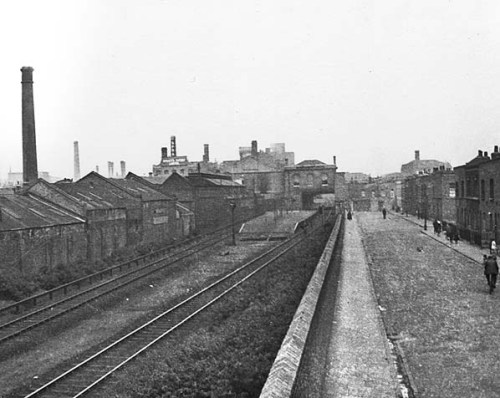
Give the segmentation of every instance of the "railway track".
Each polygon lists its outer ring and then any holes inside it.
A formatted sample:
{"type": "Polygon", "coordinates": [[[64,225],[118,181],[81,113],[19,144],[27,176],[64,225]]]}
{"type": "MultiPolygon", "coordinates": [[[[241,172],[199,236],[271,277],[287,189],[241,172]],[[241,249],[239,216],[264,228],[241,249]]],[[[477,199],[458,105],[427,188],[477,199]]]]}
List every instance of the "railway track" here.
{"type": "MultiPolygon", "coordinates": [[[[115,275],[97,283],[93,283],[91,278],[86,282],[91,284],[74,292],[64,295],[53,301],[47,301],[25,313],[6,320],[0,323],[0,344],[4,343],[73,311],[93,301],[101,298],[146,278],[180,261],[188,258],[226,239],[228,234],[221,231],[217,234],[212,235],[202,240],[197,240],[172,252],[164,251],[155,254],[141,261],[134,260],[120,265],[120,271],[115,270],[115,275]]],[[[111,275],[116,267],[111,267],[111,275]]]]}
{"type": "Polygon", "coordinates": [[[80,397],[96,389],[105,380],[139,355],[161,340],[165,340],[177,330],[199,314],[206,310],[215,303],[225,297],[233,290],[281,257],[304,239],[305,234],[302,232],[283,242],[231,272],[172,307],[121,338],[115,341],[91,356],[83,360],[58,376],[48,381],[42,382],[29,393],[25,398],[38,397],[80,397]]]}

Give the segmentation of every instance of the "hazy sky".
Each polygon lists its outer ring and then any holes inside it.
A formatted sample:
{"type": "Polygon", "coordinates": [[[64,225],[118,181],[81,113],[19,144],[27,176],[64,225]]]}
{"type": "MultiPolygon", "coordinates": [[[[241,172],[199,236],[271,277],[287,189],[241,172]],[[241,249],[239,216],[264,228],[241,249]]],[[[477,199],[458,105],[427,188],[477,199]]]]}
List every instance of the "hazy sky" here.
{"type": "Polygon", "coordinates": [[[73,141],[79,140],[82,176],[99,165],[102,174],[107,174],[106,161],[127,161],[127,169],[143,176],[159,162],[162,146],[170,147],[170,135],[177,136],[177,155],[186,155],[193,161],[202,159],[203,144],[209,144],[211,160],[238,159],[238,149],[257,139],[260,150],[276,142],[286,142],[286,150],[295,152],[295,160],[317,159],[331,164],[334,154],[340,171],[359,171],[376,175],[399,171],[401,164],[412,160],[417,148],[422,158],[449,161],[454,167],[472,159],[480,148],[489,152],[500,140],[500,1],[405,0],[301,0],[248,1],[244,0],[98,0],[76,1],[5,0],[0,5],[1,60],[0,65],[0,179],[5,178],[8,170],[22,171],[21,86],[21,66],[34,66],[34,91],[39,170],[61,177],[73,177],[73,141]]]}

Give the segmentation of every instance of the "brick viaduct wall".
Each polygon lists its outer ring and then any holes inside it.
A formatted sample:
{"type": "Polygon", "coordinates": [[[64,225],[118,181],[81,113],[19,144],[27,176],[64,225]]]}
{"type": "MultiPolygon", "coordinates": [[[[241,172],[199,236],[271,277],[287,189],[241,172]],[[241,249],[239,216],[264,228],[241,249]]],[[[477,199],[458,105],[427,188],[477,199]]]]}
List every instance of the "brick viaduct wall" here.
{"type": "Polygon", "coordinates": [[[337,241],[342,221],[342,217],[338,216],[335,225],[314,273],[311,279],[304,295],[294,316],[286,336],[279,351],[260,395],[261,398],[287,398],[292,396],[294,387],[299,375],[300,366],[301,362],[309,335],[320,296],[329,267],[337,241]]]}

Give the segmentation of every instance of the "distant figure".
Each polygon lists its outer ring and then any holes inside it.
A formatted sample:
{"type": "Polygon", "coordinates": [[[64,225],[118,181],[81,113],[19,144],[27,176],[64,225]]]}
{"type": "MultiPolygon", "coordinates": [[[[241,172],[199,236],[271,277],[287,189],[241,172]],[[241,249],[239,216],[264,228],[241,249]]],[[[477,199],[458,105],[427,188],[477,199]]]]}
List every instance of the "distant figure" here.
{"type": "Polygon", "coordinates": [[[437,235],[438,233],[438,222],[436,218],[433,223],[434,233],[435,234],[437,235]]]}
{"type": "Polygon", "coordinates": [[[489,257],[484,256],[484,273],[486,277],[488,284],[489,288],[489,292],[491,295],[496,287],[497,276],[499,270],[497,261],[494,255],[487,256],[489,257]]]}
{"type": "Polygon", "coordinates": [[[387,212],[385,208],[384,207],[382,211],[383,217],[383,219],[386,219],[386,216],[387,212]]]}
{"type": "Polygon", "coordinates": [[[347,214],[347,218],[348,220],[352,220],[352,214],[350,210],[348,210],[347,214]]]}
{"type": "Polygon", "coordinates": [[[493,238],[490,243],[490,254],[494,254],[495,256],[497,253],[497,249],[496,242],[493,238]]]}
{"type": "Polygon", "coordinates": [[[439,237],[442,230],[442,225],[440,221],[438,219],[437,221],[437,233],[438,237],[439,237]]]}
{"type": "Polygon", "coordinates": [[[460,239],[458,232],[459,231],[455,231],[453,234],[453,241],[454,241],[457,246],[458,244],[458,242],[460,239]]]}

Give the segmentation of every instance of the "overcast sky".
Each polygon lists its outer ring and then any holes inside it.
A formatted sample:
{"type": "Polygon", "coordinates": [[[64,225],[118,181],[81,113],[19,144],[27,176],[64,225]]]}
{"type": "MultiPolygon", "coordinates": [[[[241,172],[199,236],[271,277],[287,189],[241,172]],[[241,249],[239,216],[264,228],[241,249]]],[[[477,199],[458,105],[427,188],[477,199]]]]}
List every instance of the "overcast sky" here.
{"type": "Polygon", "coordinates": [[[0,65],[0,180],[10,171],[22,171],[21,86],[21,66],[34,66],[34,96],[39,169],[60,177],[73,177],[73,141],[79,140],[82,176],[99,165],[102,173],[107,175],[107,161],[127,161],[127,169],[140,175],[147,174],[160,160],[162,146],[170,147],[170,135],[177,136],[177,153],[194,161],[203,159],[203,144],[209,144],[211,161],[238,159],[238,149],[257,139],[260,150],[282,141],[295,155],[296,162],[314,158],[330,164],[335,154],[339,171],[365,172],[375,176],[400,170],[401,164],[412,160],[418,148],[423,159],[439,159],[456,166],[471,160],[480,148],[489,152],[500,142],[500,2],[461,0],[380,1],[288,0],[259,1],[233,0],[99,0],[73,1],[5,0],[0,5],[1,60],[0,65]]]}

